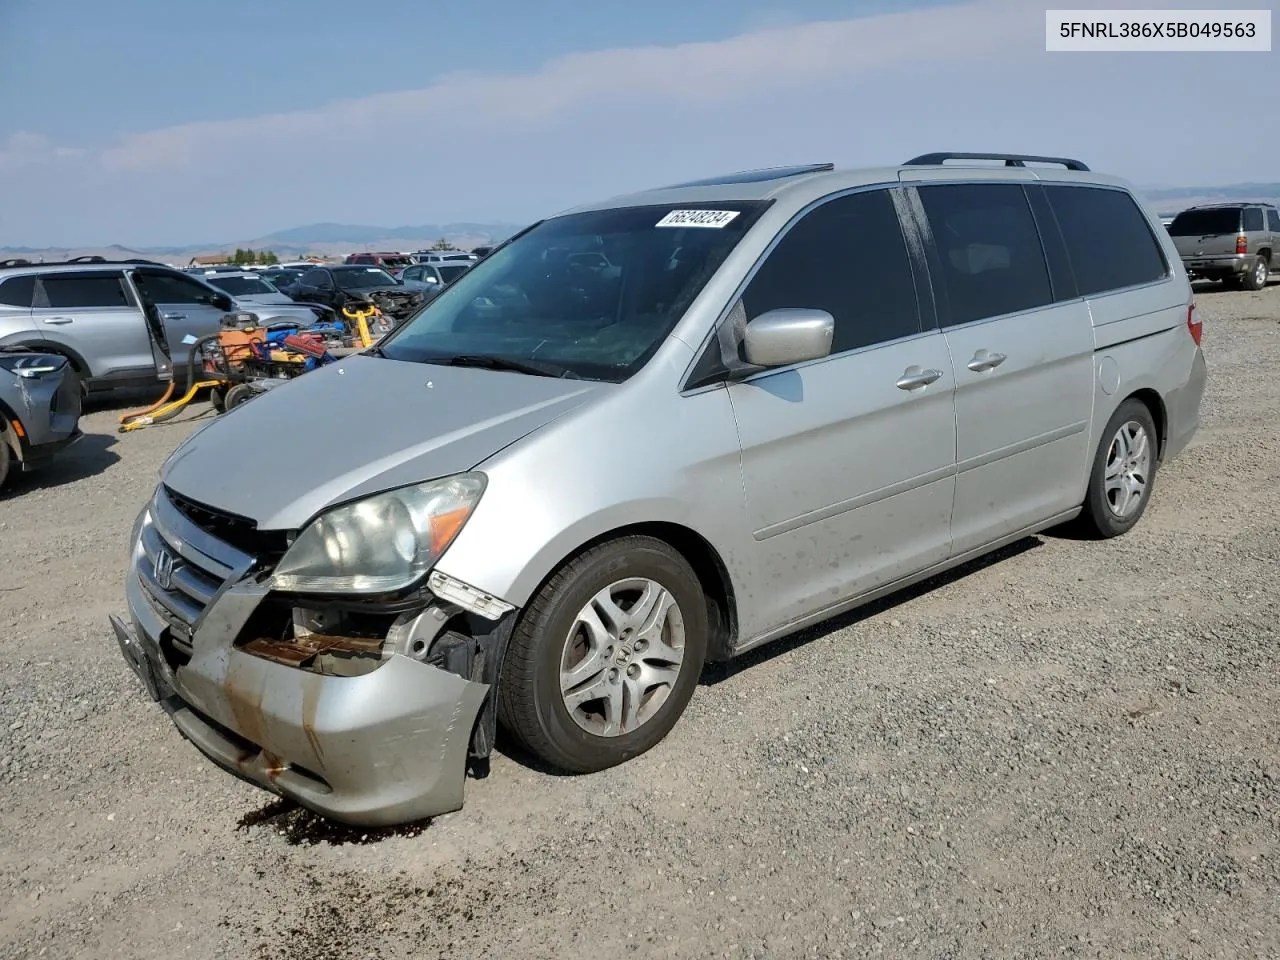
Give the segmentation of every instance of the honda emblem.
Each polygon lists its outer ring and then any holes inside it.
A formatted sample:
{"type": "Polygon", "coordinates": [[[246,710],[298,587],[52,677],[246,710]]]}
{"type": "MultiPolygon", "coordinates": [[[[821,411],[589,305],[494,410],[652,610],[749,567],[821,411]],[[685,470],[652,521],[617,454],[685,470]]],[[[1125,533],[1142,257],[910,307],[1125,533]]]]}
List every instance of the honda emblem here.
{"type": "Polygon", "coordinates": [[[154,561],[154,574],[157,586],[166,591],[170,590],[172,586],[172,578],[176,565],[174,556],[168,550],[161,548],[154,561]]]}

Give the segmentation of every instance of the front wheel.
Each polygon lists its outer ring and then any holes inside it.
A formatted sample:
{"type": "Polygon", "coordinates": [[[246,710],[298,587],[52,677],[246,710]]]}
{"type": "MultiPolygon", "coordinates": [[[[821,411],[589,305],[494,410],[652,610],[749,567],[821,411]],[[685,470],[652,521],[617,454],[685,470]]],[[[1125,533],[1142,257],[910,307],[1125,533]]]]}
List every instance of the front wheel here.
{"type": "Polygon", "coordinates": [[[1123,402],[1108,422],[1095,456],[1081,519],[1088,531],[1104,539],[1121,535],[1135,526],[1145,511],[1152,492],[1157,467],[1158,437],[1151,412],[1143,402],[1130,398],[1123,402]]]}
{"type": "Polygon", "coordinates": [[[664,541],[634,535],[595,546],[567,564],[548,581],[528,605],[513,633],[504,662],[498,697],[498,713],[504,727],[535,755],[557,768],[574,773],[593,772],[614,766],[651,749],[672,729],[692,697],[706,654],[708,635],[707,605],[699,580],[687,561],[664,541]]]}

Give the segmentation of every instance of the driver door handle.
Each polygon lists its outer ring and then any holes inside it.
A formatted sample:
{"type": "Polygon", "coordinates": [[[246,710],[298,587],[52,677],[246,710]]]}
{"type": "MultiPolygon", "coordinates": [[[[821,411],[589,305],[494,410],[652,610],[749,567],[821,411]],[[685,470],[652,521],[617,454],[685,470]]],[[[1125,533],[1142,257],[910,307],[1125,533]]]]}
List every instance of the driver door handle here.
{"type": "Polygon", "coordinates": [[[974,372],[985,372],[995,368],[1007,359],[1005,354],[990,352],[984,349],[979,349],[967,365],[968,369],[974,372]]]}
{"type": "Polygon", "coordinates": [[[186,314],[178,313],[163,313],[163,318],[167,320],[184,320],[188,318],[186,314]]]}
{"type": "Polygon", "coordinates": [[[67,317],[49,317],[47,318],[42,318],[44,323],[55,325],[63,325],[73,323],[73,318],[67,317]]]}
{"type": "Polygon", "coordinates": [[[924,387],[937,381],[942,375],[941,371],[934,369],[923,369],[916,365],[912,365],[905,370],[903,374],[895,383],[898,388],[904,390],[911,390],[924,387]]]}

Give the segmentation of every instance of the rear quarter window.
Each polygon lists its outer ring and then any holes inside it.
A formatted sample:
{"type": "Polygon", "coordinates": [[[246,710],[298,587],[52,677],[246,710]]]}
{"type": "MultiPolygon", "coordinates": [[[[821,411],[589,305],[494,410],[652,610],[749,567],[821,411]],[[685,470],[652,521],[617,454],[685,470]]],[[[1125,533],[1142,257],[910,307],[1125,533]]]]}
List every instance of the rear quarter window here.
{"type": "Polygon", "coordinates": [[[35,284],[35,277],[31,275],[8,278],[0,283],[0,305],[28,308],[32,307],[35,284]]]}
{"type": "Polygon", "coordinates": [[[1168,266],[1158,242],[1141,210],[1129,194],[1121,190],[1079,186],[1046,186],[1045,190],[1064,238],[1076,277],[1079,295],[1088,296],[1157,281],[1167,276],[1168,266]]]}
{"type": "Polygon", "coordinates": [[[1280,233],[1280,212],[1273,208],[1267,209],[1267,220],[1268,230],[1273,233],[1280,233]]]}
{"type": "Polygon", "coordinates": [[[1261,232],[1264,228],[1264,220],[1262,208],[1252,207],[1244,209],[1243,222],[1243,229],[1247,232],[1261,232]]]}

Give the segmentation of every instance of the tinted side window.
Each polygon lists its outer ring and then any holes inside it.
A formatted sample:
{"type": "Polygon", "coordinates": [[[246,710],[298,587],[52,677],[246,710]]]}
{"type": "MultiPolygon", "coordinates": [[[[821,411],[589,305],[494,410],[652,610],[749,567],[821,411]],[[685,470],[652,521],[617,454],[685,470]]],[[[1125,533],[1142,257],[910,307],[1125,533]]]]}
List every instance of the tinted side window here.
{"type": "Polygon", "coordinates": [[[177,274],[140,272],[134,274],[135,281],[144,297],[157,304],[207,304],[215,294],[201,283],[177,274]]]}
{"type": "Polygon", "coordinates": [[[24,276],[12,277],[0,283],[0,304],[25,308],[32,307],[35,285],[35,278],[33,274],[24,276]]]}
{"type": "Polygon", "coordinates": [[[1260,231],[1264,229],[1264,220],[1261,208],[1253,207],[1244,209],[1243,225],[1243,229],[1248,232],[1260,231]]]}
{"type": "Polygon", "coordinates": [[[1269,230],[1274,233],[1280,233],[1280,212],[1275,209],[1267,209],[1267,225],[1269,230]]]}
{"type": "Polygon", "coordinates": [[[1123,191],[1089,187],[1045,186],[1046,191],[1069,251],[1080,295],[1087,296],[1159,280],[1167,275],[1167,266],[1160,248],[1141,210],[1129,195],[1123,191]]]}
{"type": "Polygon", "coordinates": [[[313,269],[302,275],[300,283],[304,285],[316,288],[323,288],[330,285],[328,275],[326,271],[318,269],[313,269]]]}
{"type": "Polygon", "coordinates": [[[942,274],[940,282],[949,304],[949,324],[954,325],[1039,307],[1052,303],[1051,285],[1040,238],[1026,195],[1019,184],[922,185],[918,190],[937,248],[942,274]]]}
{"type": "Polygon", "coordinates": [[[89,274],[50,274],[43,277],[41,281],[49,307],[63,309],[71,308],[122,307],[130,305],[122,284],[122,273],[93,273],[89,274]]]}
{"type": "Polygon", "coordinates": [[[831,200],[808,213],[786,233],[761,266],[742,296],[748,319],[777,308],[807,308],[828,311],[835,319],[833,354],[918,333],[920,321],[910,260],[892,199],[886,190],[875,190],[831,200]]]}

